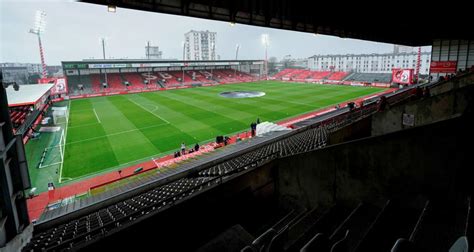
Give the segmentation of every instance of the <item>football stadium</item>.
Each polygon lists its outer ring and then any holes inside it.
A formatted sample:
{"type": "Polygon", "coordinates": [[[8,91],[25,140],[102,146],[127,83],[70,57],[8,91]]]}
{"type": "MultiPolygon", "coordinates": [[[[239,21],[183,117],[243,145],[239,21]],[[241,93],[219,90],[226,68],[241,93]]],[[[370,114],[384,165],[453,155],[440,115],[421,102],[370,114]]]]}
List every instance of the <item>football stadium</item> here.
{"type": "MultiPolygon", "coordinates": [[[[390,21],[381,28],[362,19],[344,24],[310,12],[318,4],[281,0],[272,2],[220,1],[112,1],[88,0],[81,3],[31,3],[59,13],[51,16],[51,23],[79,31],[68,30],[72,44],[60,42],[61,48],[47,46],[52,40],[64,41],[62,37],[45,33],[46,11],[36,11],[34,28],[30,29],[41,64],[1,63],[0,99],[0,251],[105,251],[109,250],[198,251],[289,251],[356,252],[379,251],[472,251],[474,238],[473,191],[470,146],[474,139],[474,35],[471,29],[461,26],[446,30],[430,23],[424,30],[412,31],[410,23],[390,21]],[[169,26],[175,31],[188,29],[185,22],[199,24],[203,18],[209,24],[230,23],[226,27],[214,26],[220,32],[189,30],[181,43],[173,40],[181,59],[165,58],[159,48],[146,43],[144,58],[128,58],[134,51],[123,46],[139,37],[141,27],[125,31],[125,27],[119,29],[123,34],[100,38],[100,59],[83,55],[83,49],[90,50],[85,37],[96,24],[91,20],[73,15],[59,22],[57,15],[67,17],[59,11],[76,9],[90,11],[86,17],[97,16],[113,22],[134,22],[122,16],[125,12],[140,20],[156,15],[183,21],[169,26]],[[392,53],[310,54],[312,44],[300,49],[307,55],[302,59],[289,55],[284,40],[275,30],[284,30],[306,34],[335,36],[342,46],[349,38],[393,45],[392,53]],[[222,58],[216,47],[221,29],[233,29],[241,24],[247,30],[253,47],[240,59],[246,48],[239,43],[222,58]],[[59,55],[60,66],[48,68],[45,57],[49,51],[59,55]],[[279,50],[285,52],[280,61],[270,55],[279,50]],[[110,49],[127,56],[113,57],[105,51],[110,49]],[[393,34],[394,27],[405,28],[406,32],[393,34]],[[75,27],[77,17],[86,28],[75,27]]],[[[24,28],[15,12],[22,6],[30,10],[29,3],[7,3],[4,14],[9,22],[24,28]]],[[[5,49],[13,48],[22,39],[4,35],[5,49]]]]}
{"type": "Polygon", "coordinates": [[[266,127],[259,128],[259,134],[279,123],[289,126],[300,117],[323,110],[333,109],[354,101],[361,102],[376,95],[393,91],[387,83],[343,81],[350,73],[342,72],[298,70],[286,69],[265,80],[264,61],[246,61],[146,62],[121,60],[105,62],[85,61],[63,62],[63,68],[67,69],[65,79],[49,80],[54,83],[64,83],[68,90],[68,101],[60,97],[44,115],[52,119],[41,128],[55,130],[26,145],[29,163],[38,164],[30,173],[35,175],[32,182],[39,191],[47,191],[50,180],[64,184],[147,162],[159,163],[160,159],[181,150],[181,144],[185,143],[186,150],[193,149],[196,144],[206,146],[220,136],[229,137],[229,143],[246,138],[253,121],[265,122],[266,127]],[[333,85],[321,85],[322,79],[333,85]],[[254,97],[248,92],[258,92],[259,96],[254,97]],[[106,67],[113,69],[105,71],[106,67]]]}
{"type": "Polygon", "coordinates": [[[350,101],[356,98],[380,92],[385,89],[377,88],[360,88],[348,86],[335,87],[317,86],[302,87],[296,83],[290,84],[273,81],[237,83],[231,86],[207,87],[166,92],[114,96],[110,97],[73,100],[69,103],[69,118],[65,138],[64,160],[62,175],[70,179],[96,173],[117,166],[132,163],[145,158],[169,153],[179,147],[182,142],[190,144],[211,142],[218,135],[230,135],[247,130],[251,122],[259,118],[263,121],[278,121],[344,102],[350,101]],[[265,98],[243,101],[222,97],[218,94],[231,91],[241,91],[261,91],[265,93],[265,98]],[[86,153],[91,146],[101,146],[90,158],[86,153]],[[156,130],[164,133],[155,134],[156,130]],[[120,121],[121,125],[116,125],[120,121]]]}

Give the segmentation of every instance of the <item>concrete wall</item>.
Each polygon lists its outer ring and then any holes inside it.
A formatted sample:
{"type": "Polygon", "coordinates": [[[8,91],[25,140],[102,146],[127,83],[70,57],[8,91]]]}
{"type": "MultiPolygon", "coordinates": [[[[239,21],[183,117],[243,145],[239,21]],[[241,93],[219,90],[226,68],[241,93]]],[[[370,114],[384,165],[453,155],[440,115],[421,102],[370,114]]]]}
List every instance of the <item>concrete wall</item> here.
{"type": "Polygon", "coordinates": [[[33,232],[33,224],[29,224],[22,232],[18,234],[12,239],[3,247],[0,247],[0,252],[2,252],[21,251],[22,248],[27,245],[27,243],[31,240],[33,232]]]}
{"type": "Polygon", "coordinates": [[[351,203],[362,200],[376,203],[391,197],[428,197],[434,195],[450,195],[459,191],[467,191],[470,184],[469,179],[472,172],[465,170],[471,166],[465,165],[469,160],[470,149],[464,147],[473,140],[473,134],[469,128],[473,124],[461,118],[458,118],[425,126],[405,130],[381,136],[372,137],[332,146],[315,151],[279,160],[276,165],[277,173],[276,192],[283,198],[292,198],[300,202],[307,207],[323,206],[337,202],[351,203]]]}
{"type": "Polygon", "coordinates": [[[456,173],[466,174],[462,162],[467,162],[468,150],[461,145],[469,145],[474,125],[468,115],[460,116],[470,112],[474,99],[474,74],[469,74],[461,78],[431,88],[431,96],[400,103],[350,126],[331,133],[329,142],[332,146],[316,151],[287,158],[276,162],[276,187],[281,199],[291,199],[296,202],[302,202],[305,207],[325,206],[332,204],[338,199],[352,203],[364,199],[375,203],[392,196],[412,195],[447,194],[455,192],[458,188],[451,182],[461,178],[460,186],[466,185],[464,178],[456,173]],[[402,117],[404,113],[413,114],[415,118],[415,126],[403,126],[402,117]]]}
{"type": "Polygon", "coordinates": [[[417,100],[390,107],[390,109],[373,115],[372,120],[372,136],[380,135],[404,129],[412,126],[403,126],[402,121],[403,113],[414,115],[415,119],[415,126],[420,126],[443,120],[449,119],[460,115],[465,109],[469,101],[472,101],[474,94],[474,74],[471,74],[460,80],[452,81],[438,86],[431,89],[431,97],[424,98],[417,100]]]}
{"type": "Polygon", "coordinates": [[[350,127],[345,127],[329,134],[329,139],[328,143],[331,145],[345,142],[371,136],[371,131],[372,117],[370,116],[365,118],[350,125],[350,127]]]}

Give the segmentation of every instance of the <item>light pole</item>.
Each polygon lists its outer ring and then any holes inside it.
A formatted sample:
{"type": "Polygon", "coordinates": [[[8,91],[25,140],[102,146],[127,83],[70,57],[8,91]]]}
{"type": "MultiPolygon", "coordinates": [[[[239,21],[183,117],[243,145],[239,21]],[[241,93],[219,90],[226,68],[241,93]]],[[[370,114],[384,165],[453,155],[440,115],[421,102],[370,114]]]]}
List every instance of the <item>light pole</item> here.
{"type": "MultiPolygon", "coordinates": [[[[147,41],[147,47],[146,52],[147,60],[149,61],[150,59],[150,41],[147,41]]],[[[146,88],[148,88],[148,83],[149,85],[152,80],[151,75],[151,74],[150,70],[148,72],[148,77],[146,85],[146,88]]],[[[150,69],[152,69],[152,67],[150,66],[147,68],[150,69]]],[[[149,63],[151,62],[147,62],[149,63]]]]}
{"type": "MultiPolygon", "coordinates": [[[[210,42],[213,54],[215,55],[215,44],[211,39],[211,42],[210,42]]],[[[211,67],[211,80],[213,80],[213,67],[211,67]]],[[[215,60],[215,57],[214,58],[215,60]]]]}
{"type": "Polygon", "coordinates": [[[146,50],[146,55],[148,61],[150,58],[150,41],[147,41],[146,50]]]}
{"type": "Polygon", "coordinates": [[[183,52],[183,59],[182,74],[182,83],[184,86],[184,78],[185,74],[184,74],[185,58],[185,54],[186,42],[184,41],[182,42],[183,52]]]}
{"type": "MultiPolygon", "coordinates": [[[[236,46],[236,50],[235,59],[237,62],[238,58],[239,48],[241,46],[238,44],[236,46]]],[[[237,69],[237,67],[233,70],[235,70],[234,73],[234,77],[235,77],[237,69]]],[[[238,66],[240,67],[240,63],[238,66]]]]}
{"type": "MultiPolygon", "coordinates": [[[[105,38],[101,38],[102,46],[102,48],[104,63],[106,58],[105,47],[105,38]]],[[[105,82],[108,88],[107,72],[105,66],[104,68],[105,82]]]]}
{"type": "Polygon", "coordinates": [[[40,55],[42,67],[42,78],[46,78],[47,76],[46,63],[45,65],[44,54],[40,34],[44,32],[46,23],[45,19],[46,15],[46,12],[38,10],[36,12],[34,28],[30,29],[30,33],[37,35],[39,45],[40,55]]]}
{"type": "Polygon", "coordinates": [[[261,41],[265,48],[265,62],[264,66],[265,70],[264,69],[265,75],[265,79],[268,80],[268,69],[267,54],[267,50],[269,43],[269,35],[267,34],[262,34],[261,37],[261,41]]]}

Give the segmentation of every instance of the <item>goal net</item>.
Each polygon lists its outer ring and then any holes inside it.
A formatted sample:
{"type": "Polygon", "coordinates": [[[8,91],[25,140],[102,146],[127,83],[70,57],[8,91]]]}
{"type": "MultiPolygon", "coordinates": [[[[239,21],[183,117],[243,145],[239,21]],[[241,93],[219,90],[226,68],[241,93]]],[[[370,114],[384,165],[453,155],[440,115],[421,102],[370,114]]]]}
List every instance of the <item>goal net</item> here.
{"type": "Polygon", "coordinates": [[[62,124],[67,125],[68,119],[67,107],[53,107],[52,115],[53,119],[53,123],[56,125],[58,125],[62,124]]]}
{"type": "Polygon", "coordinates": [[[51,145],[51,147],[48,147],[44,149],[39,163],[38,168],[42,168],[49,167],[54,165],[58,165],[58,166],[63,163],[64,159],[65,141],[66,141],[65,134],[65,129],[61,130],[60,134],[55,134],[55,136],[51,145]]]}
{"type": "Polygon", "coordinates": [[[64,160],[64,156],[66,140],[67,128],[69,116],[68,109],[67,107],[52,107],[52,116],[54,125],[58,125],[57,126],[62,129],[58,132],[52,132],[53,136],[50,146],[44,149],[39,163],[37,168],[43,168],[57,165],[59,167],[61,166],[64,160]]]}

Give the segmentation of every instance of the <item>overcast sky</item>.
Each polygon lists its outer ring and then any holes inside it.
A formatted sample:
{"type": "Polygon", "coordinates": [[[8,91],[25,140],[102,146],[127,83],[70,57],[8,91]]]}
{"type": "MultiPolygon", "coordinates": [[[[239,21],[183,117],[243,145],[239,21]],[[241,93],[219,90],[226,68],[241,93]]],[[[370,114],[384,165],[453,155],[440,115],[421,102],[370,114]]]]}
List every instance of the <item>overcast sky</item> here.
{"type": "MultiPolygon", "coordinates": [[[[294,58],[306,58],[315,54],[376,53],[392,52],[393,45],[327,36],[265,28],[237,24],[233,26],[226,22],[221,22],[118,8],[116,13],[108,13],[105,6],[61,0],[0,0],[0,62],[40,63],[37,38],[28,32],[33,25],[36,10],[43,10],[47,13],[46,22],[46,32],[41,36],[45,52],[45,60],[48,65],[59,65],[61,61],[70,60],[79,60],[91,58],[102,58],[102,51],[100,41],[101,37],[107,37],[107,57],[118,58],[140,59],[145,57],[144,45],[150,40],[152,45],[158,45],[163,52],[163,58],[182,59],[182,43],[185,33],[192,29],[197,30],[207,30],[217,32],[216,50],[221,59],[234,59],[236,44],[240,44],[239,59],[264,59],[264,48],[260,41],[260,36],[264,33],[269,34],[270,42],[268,53],[269,57],[274,56],[280,59],[286,55],[290,55],[294,58]]],[[[422,51],[429,51],[431,47],[425,47],[422,51]]]]}

